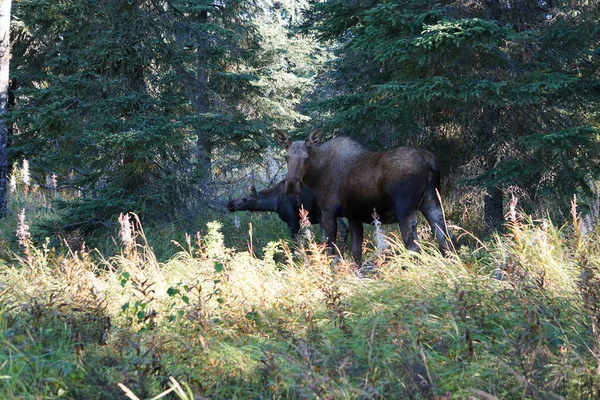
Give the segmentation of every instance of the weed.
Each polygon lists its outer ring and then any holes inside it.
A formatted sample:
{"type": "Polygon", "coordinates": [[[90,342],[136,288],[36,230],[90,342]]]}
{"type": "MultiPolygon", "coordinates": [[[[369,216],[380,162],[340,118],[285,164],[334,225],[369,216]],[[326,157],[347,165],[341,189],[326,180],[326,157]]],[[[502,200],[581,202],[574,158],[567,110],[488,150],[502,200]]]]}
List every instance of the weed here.
{"type": "MultiPolygon", "coordinates": [[[[202,233],[181,235],[175,254],[161,262],[148,242],[140,220],[133,214],[122,214],[117,254],[106,258],[84,246],[55,248],[47,240],[40,243],[22,232],[23,246],[0,265],[0,391],[10,397],[114,398],[126,394],[130,399],[175,396],[182,398],[432,398],[595,398],[599,396],[600,334],[600,233],[594,225],[582,230],[583,218],[575,211],[571,226],[556,227],[548,220],[533,220],[520,212],[513,201],[505,233],[485,242],[475,238],[473,247],[462,247],[446,258],[430,242],[421,242],[422,253],[407,252],[398,234],[386,234],[387,248],[378,247],[385,256],[366,255],[378,260],[374,273],[359,277],[353,264],[341,258],[333,265],[323,246],[305,235],[297,250],[301,257],[296,258],[286,242],[265,243],[260,251],[257,226],[249,252],[227,248],[228,238],[219,222],[210,223],[202,233]]],[[[19,221],[14,212],[12,236],[19,221]]]]}

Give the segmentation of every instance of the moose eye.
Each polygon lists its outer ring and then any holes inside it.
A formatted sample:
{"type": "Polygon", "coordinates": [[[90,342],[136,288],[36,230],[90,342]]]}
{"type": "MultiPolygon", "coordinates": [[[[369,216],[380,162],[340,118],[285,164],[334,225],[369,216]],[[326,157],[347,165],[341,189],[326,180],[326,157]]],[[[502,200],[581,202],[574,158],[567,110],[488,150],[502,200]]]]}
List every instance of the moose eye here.
{"type": "Polygon", "coordinates": [[[303,160],[304,164],[307,164],[309,162],[309,158],[304,158],[303,160]]]}

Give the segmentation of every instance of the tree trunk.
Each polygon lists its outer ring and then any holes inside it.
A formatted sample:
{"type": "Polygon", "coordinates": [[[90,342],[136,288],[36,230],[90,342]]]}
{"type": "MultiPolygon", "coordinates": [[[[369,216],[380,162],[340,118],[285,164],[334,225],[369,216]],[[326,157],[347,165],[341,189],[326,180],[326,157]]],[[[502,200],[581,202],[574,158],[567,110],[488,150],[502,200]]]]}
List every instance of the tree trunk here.
{"type": "Polygon", "coordinates": [[[8,108],[9,72],[10,50],[10,21],[12,0],[0,0],[0,218],[6,217],[7,211],[7,183],[8,161],[7,149],[8,137],[8,128],[6,120],[6,115],[8,108]]]}

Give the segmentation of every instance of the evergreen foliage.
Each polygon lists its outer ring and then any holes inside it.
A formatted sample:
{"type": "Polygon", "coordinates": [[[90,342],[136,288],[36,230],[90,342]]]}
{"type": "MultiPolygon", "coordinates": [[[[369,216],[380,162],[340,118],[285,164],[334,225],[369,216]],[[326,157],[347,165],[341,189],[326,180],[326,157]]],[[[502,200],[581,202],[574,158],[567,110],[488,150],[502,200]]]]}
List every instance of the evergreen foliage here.
{"type": "Polygon", "coordinates": [[[313,108],[322,114],[325,131],[355,135],[374,148],[389,148],[407,143],[428,147],[439,155],[446,170],[471,179],[469,183],[483,187],[517,191],[536,201],[544,200],[545,205],[567,204],[564,199],[572,196],[575,191],[584,193],[600,172],[598,154],[600,144],[597,127],[598,98],[598,40],[600,9],[595,2],[541,1],[462,2],[413,0],[407,1],[345,2],[341,1],[314,2],[309,17],[314,32],[324,40],[335,41],[337,58],[322,81],[322,92],[328,96],[313,103],[313,108]]]}
{"type": "MultiPolygon", "coordinates": [[[[16,3],[15,18],[18,35],[15,41],[14,56],[18,61],[12,74],[18,85],[17,106],[11,116],[19,128],[11,147],[12,159],[29,158],[33,174],[43,184],[46,175],[57,174],[59,186],[71,188],[77,197],[62,204],[66,211],[61,218],[60,227],[88,226],[105,222],[114,215],[125,210],[156,216],[172,216],[178,211],[203,209],[214,200],[212,160],[228,155],[246,163],[261,154],[269,142],[267,127],[275,114],[264,110],[258,102],[269,97],[258,83],[263,66],[271,65],[272,59],[261,50],[262,37],[254,17],[261,10],[251,2],[223,1],[144,1],[124,2],[119,0],[70,2],[23,0],[16,3]]],[[[280,114],[290,113],[285,104],[280,114]]]]}
{"type": "Polygon", "coordinates": [[[240,182],[251,179],[265,157],[273,127],[292,130],[304,122],[311,129],[320,125],[328,135],[351,134],[376,151],[406,144],[424,147],[439,155],[447,185],[455,193],[482,193],[487,191],[485,220],[494,225],[502,219],[502,192],[517,192],[529,211],[551,209],[559,212],[576,191],[586,203],[591,198],[590,185],[599,175],[598,94],[599,6],[593,2],[530,0],[467,2],[421,0],[399,1],[255,1],[251,2],[194,0],[79,1],[18,0],[14,3],[12,88],[15,99],[11,117],[15,128],[10,138],[10,165],[28,158],[37,184],[45,187],[47,177],[54,175],[63,194],[55,229],[98,226],[126,210],[162,219],[180,216],[187,222],[238,191],[231,182],[234,173],[240,182]],[[336,56],[326,69],[321,64],[331,52],[336,56]],[[305,35],[310,31],[320,43],[305,35]]]}

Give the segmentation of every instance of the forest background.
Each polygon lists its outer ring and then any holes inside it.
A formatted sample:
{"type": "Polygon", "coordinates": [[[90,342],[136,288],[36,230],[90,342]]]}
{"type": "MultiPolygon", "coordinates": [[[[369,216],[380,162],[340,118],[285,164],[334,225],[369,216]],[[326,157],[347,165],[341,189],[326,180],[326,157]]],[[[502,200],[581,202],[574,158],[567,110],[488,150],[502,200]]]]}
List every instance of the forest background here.
{"type": "MultiPolygon", "coordinates": [[[[522,232],[513,203],[511,224],[504,226],[510,198],[517,198],[521,213],[546,222],[524,229],[547,233],[549,225],[575,224],[567,236],[577,243],[555,239],[568,250],[568,259],[581,261],[582,232],[594,233],[599,211],[600,6],[596,0],[465,0],[343,1],[13,0],[10,24],[10,65],[6,56],[0,69],[10,71],[0,132],[0,215],[0,255],[6,269],[15,264],[30,272],[38,256],[49,270],[59,268],[61,251],[77,259],[97,248],[96,260],[120,253],[124,258],[110,266],[89,261],[96,269],[115,272],[117,286],[133,285],[140,301],[123,306],[121,317],[144,330],[155,322],[144,280],[134,281],[128,267],[169,263],[179,244],[187,242],[192,260],[191,237],[197,234],[199,248],[216,241],[225,255],[230,249],[266,257],[274,251],[270,242],[289,237],[286,226],[274,216],[227,213],[226,202],[245,193],[247,184],[268,187],[284,177],[285,165],[272,133],[280,128],[298,138],[320,128],[328,138],[345,134],[356,138],[374,151],[410,145],[428,149],[438,156],[442,170],[442,195],[447,219],[465,235],[457,235],[459,245],[474,255],[483,243],[479,238],[497,238],[495,231],[522,232]],[[146,227],[143,246],[154,258],[144,258],[123,243],[119,215],[133,212],[146,227]]],[[[573,367],[578,377],[547,378],[534,361],[520,369],[511,364],[515,386],[487,385],[484,393],[511,396],[521,387],[524,397],[576,392],[592,396],[599,391],[598,376],[573,367]]],[[[421,339],[427,328],[417,327],[416,356],[406,369],[416,382],[404,385],[408,395],[429,397],[444,394],[429,374],[421,339]]],[[[328,315],[345,336],[350,336],[343,292],[320,285],[328,315]]],[[[468,327],[455,339],[466,345],[468,355],[475,355],[467,321],[470,308],[456,285],[451,315],[468,327]]],[[[301,397],[295,386],[281,381],[269,353],[263,350],[259,381],[301,397]]],[[[169,385],[164,364],[160,373],[141,372],[129,383],[145,394],[169,385]]],[[[390,383],[377,387],[371,364],[357,386],[365,397],[392,393],[390,383]]],[[[229,263],[203,253],[216,287],[229,263]]],[[[588,349],[598,348],[594,307],[587,309],[588,349]]],[[[514,267],[512,258],[490,250],[479,262],[514,267]]],[[[259,331],[267,317],[252,308],[240,314],[259,331]]],[[[26,317],[8,308],[3,323],[10,327],[26,317]]],[[[100,304],[88,322],[98,324],[108,313],[100,304]]],[[[0,286],[10,305],[23,299],[0,286]]],[[[195,391],[215,390],[214,382],[192,385],[195,391]]],[[[476,262],[468,257],[460,259],[461,271],[476,262]]],[[[330,381],[311,384],[327,393],[330,381]]],[[[169,298],[177,297],[182,289],[169,286],[169,298]]],[[[37,319],[29,298],[25,314],[37,319]]],[[[73,316],[65,330],[79,332],[73,316]]],[[[347,372],[336,363],[337,381],[347,372]]],[[[230,378],[238,385],[252,374],[230,378]]],[[[596,258],[586,254],[585,269],[596,258]]],[[[445,387],[455,394],[466,388],[445,387]]],[[[521,305],[534,300],[525,293],[521,305]]],[[[578,308],[589,304],[579,296],[578,308]]],[[[146,343],[155,354],[160,346],[146,343]]],[[[140,236],[141,224],[134,222],[135,231],[140,236]]],[[[208,379],[186,376],[188,382],[208,379]]],[[[560,355],[560,346],[548,351],[560,355]]],[[[209,298],[225,300],[214,292],[209,298]]],[[[154,368],[155,359],[143,367],[154,368]]]]}
{"type": "Polygon", "coordinates": [[[595,180],[598,175],[598,8],[594,1],[497,1],[319,2],[163,2],[147,1],[66,2],[20,1],[14,2],[7,133],[10,170],[27,160],[33,187],[61,195],[53,201],[53,214],[35,223],[42,236],[79,236],[91,245],[94,230],[116,226],[116,217],[123,212],[135,212],[147,223],[168,224],[191,232],[225,210],[226,199],[244,194],[246,185],[255,184],[259,189],[284,176],[281,154],[273,139],[274,128],[294,132],[300,137],[319,127],[329,136],[353,135],[374,151],[409,145],[427,148],[440,158],[447,215],[452,222],[481,233],[499,227],[510,195],[515,194],[526,211],[562,221],[568,215],[570,199],[576,194],[584,211],[596,200],[595,180]]]}

